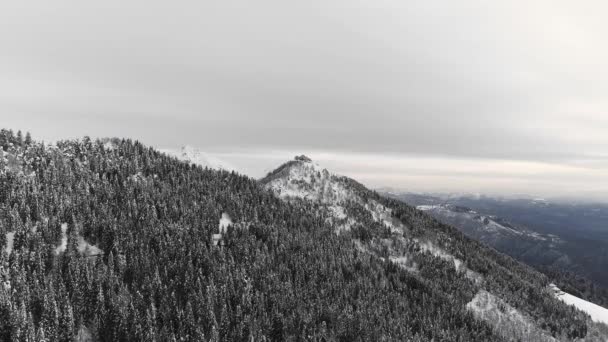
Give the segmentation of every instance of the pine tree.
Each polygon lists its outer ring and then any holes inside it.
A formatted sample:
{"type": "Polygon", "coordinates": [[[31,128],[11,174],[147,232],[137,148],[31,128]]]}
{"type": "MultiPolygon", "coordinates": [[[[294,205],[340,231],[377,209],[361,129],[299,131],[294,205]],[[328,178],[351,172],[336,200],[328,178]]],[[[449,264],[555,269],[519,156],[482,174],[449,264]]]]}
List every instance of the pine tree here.
{"type": "Polygon", "coordinates": [[[26,132],[25,140],[24,142],[26,146],[31,146],[32,144],[32,138],[30,132],[28,132],[30,131],[26,132]]]}

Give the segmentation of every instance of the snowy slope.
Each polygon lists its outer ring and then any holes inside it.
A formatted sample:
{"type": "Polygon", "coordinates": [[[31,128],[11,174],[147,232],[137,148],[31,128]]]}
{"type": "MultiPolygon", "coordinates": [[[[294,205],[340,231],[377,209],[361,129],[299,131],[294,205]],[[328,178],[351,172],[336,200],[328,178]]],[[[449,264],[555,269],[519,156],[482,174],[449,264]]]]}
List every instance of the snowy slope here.
{"type": "Polygon", "coordinates": [[[160,149],[160,151],[170,156],[176,157],[178,159],[198,165],[212,169],[231,171],[237,171],[235,167],[224,161],[208,153],[203,152],[196,148],[189,146],[184,146],[179,149],[160,149]]]}
{"type": "Polygon", "coordinates": [[[261,181],[267,189],[271,190],[279,197],[285,200],[296,199],[304,199],[323,204],[327,207],[329,214],[338,225],[339,230],[350,230],[354,224],[358,223],[353,215],[349,215],[346,206],[355,204],[360,206],[369,213],[374,221],[383,225],[394,232],[402,232],[406,228],[400,221],[393,219],[391,210],[374,200],[362,197],[351,185],[348,179],[331,173],[305,156],[299,156],[275,170],[261,181]]]}
{"type": "Polygon", "coordinates": [[[554,284],[550,284],[551,289],[553,290],[556,297],[562,301],[569,305],[573,305],[580,310],[586,313],[591,317],[593,321],[600,323],[608,324],[608,309],[582,299],[562,291],[554,284]]]}

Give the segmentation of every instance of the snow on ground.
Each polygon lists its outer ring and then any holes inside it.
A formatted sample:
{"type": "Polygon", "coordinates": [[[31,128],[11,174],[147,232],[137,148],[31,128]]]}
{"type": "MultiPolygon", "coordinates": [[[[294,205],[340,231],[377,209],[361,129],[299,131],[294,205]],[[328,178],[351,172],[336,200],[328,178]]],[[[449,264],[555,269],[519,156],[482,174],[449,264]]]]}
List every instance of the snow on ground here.
{"type": "Polygon", "coordinates": [[[196,148],[189,146],[182,146],[179,150],[173,149],[159,149],[159,151],[164,153],[170,156],[176,157],[178,159],[198,165],[204,168],[206,167],[211,169],[231,171],[237,171],[236,167],[216,157],[211,154],[203,152],[196,148]]]}
{"type": "Polygon", "coordinates": [[[575,307],[589,315],[593,321],[600,323],[608,324],[608,309],[582,299],[562,291],[554,284],[550,284],[550,288],[554,291],[555,296],[566,304],[575,306],[575,307]]]}
{"type": "Polygon", "coordinates": [[[233,224],[233,223],[230,217],[227,213],[222,213],[222,215],[219,222],[219,233],[221,234],[225,233],[228,227],[233,224]]]}
{"type": "MultiPolygon", "coordinates": [[[[98,255],[103,254],[102,250],[95,246],[86,242],[82,236],[78,236],[77,244],[78,244],[77,248],[80,253],[89,256],[94,256],[98,255]]],[[[68,226],[66,222],[61,225],[61,232],[62,236],[60,245],[55,248],[55,254],[58,255],[66,251],[67,247],[68,238],[67,234],[67,230],[68,226]]]]}
{"type": "Polygon", "coordinates": [[[61,242],[59,246],[55,249],[55,254],[59,254],[65,252],[65,251],[67,247],[67,233],[66,235],[67,229],[67,223],[63,223],[62,225],[61,223],[61,242]]]}
{"type": "Polygon", "coordinates": [[[508,340],[523,341],[556,342],[557,340],[535,325],[532,320],[499,298],[482,289],[466,306],[477,318],[486,321],[496,332],[504,337],[508,340]]]}
{"type": "Polygon", "coordinates": [[[266,187],[274,191],[280,198],[284,199],[301,198],[320,202],[326,204],[337,204],[346,200],[351,197],[351,193],[335,180],[333,175],[330,175],[328,171],[323,169],[316,163],[309,161],[300,161],[288,168],[287,174],[282,177],[278,177],[269,182],[266,187]]]}
{"type": "Polygon", "coordinates": [[[86,242],[82,236],[78,236],[78,251],[82,254],[86,255],[87,256],[94,256],[99,255],[104,253],[97,247],[86,242]]]}
{"type": "Polygon", "coordinates": [[[347,215],[344,208],[342,206],[338,205],[333,205],[329,207],[329,209],[334,217],[337,219],[342,220],[347,218],[347,215]]]}
{"type": "Polygon", "coordinates": [[[344,222],[338,222],[338,231],[350,229],[357,221],[348,215],[343,205],[347,201],[355,202],[363,206],[371,215],[374,221],[384,224],[394,232],[402,232],[406,228],[400,221],[393,218],[391,210],[374,200],[366,201],[359,196],[343,182],[339,176],[333,174],[307,158],[298,158],[294,164],[290,165],[284,174],[269,181],[265,186],[281,198],[287,200],[295,198],[305,199],[321,203],[326,205],[332,218],[337,221],[347,220],[344,222]]]}
{"type": "Polygon", "coordinates": [[[6,238],[7,244],[6,242],[5,250],[8,255],[10,255],[13,249],[14,237],[15,232],[9,232],[7,233],[6,234],[6,238]]]}
{"type": "Polygon", "coordinates": [[[219,221],[218,228],[219,233],[215,234],[212,235],[212,241],[213,245],[218,245],[220,241],[222,238],[222,234],[223,234],[227,231],[228,227],[232,225],[233,224],[232,220],[228,214],[226,213],[222,213],[222,215],[219,221]]]}

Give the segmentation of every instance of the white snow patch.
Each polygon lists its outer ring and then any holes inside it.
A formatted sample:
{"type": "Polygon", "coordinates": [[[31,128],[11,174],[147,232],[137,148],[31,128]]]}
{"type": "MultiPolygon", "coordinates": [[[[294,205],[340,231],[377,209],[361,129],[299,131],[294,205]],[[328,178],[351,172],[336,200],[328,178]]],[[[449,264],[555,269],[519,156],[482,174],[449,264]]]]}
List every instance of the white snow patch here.
{"type": "Polygon", "coordinates": [[[62,233],[61,241],[60,245],[55,249],[55,254],[57,255],[61,253],[65,252],[65,251],[67,247],[67,233],[66,235],[67,229],[67,223],[63,223],[62,225],[61,223],[61,235],[62,233]]]}
{"type": "MultiPolygon", "coordinates": [[[[82,236],[78,236],[77,244],[78,244],[77,248],[80,253],[89,256],[93,256],[103,254],[103,252],[97,247],[93,245],[86,242],[82,236]]],[[[68,226],[66,222],[61,225],[61,232],[62,236],[60,245],[55,249],[55,254],[58,255],[66,251],[67,247],[68,238],[67,234],[67,230],[68,226]]]]}
{"type": "Polygon", "coordinates": [[[222,239],[222,235],[227,231],[228,227],[232,225],[233,223],[230,217],[227,213],[222,213],[222,215],[219,221],[218,227],[219,233],[215,234],[212,235],[212,241],[213,245],[218,245],[222,239]]]}
{"type": "Polygon", "coordinates": [[[228,227],[233,224],[233,223],[230,217],[227,213],[222,213],[222,216],[219,222],[219,233],[221,234],[225,233],[228,227]]]}
{"type": "Polygon", "coordinates": [[[78,236],[78,251],[82,254],[84,254],[88,256],[94,256],[99,255],[104,253],[97,247],[86,242],[82,236],[78,236]]]}
{"type": "Polygon", "coordinates": [[[354,202],[363,206],[371,215],[374,221],[383,224],[396,233],[402,233],[406,227],[400,222],[392,217],[392,211],[388,208],[374,200],[364,200],[342,182],[340,177],[331,173],[314,162],[300,160],[290,166],[285,175],[273,179],[265,185],[272,190],[277,196],[285,200],[296,198],[314,201],[326,205],[332,218],[338,221],[347,219],[347,223],[337,222],[337,232],[350,229],[357,221],[348,215],[343,206],[345,202],[354,202]]]}
{"type": "Polygon", "coordinates": [[[7,243],[5,247],[5,250],[8,255],[10,255],[13,249],[14,237],[15,232],[8,232],[7,234],[6,232],[6,237],[7,243]]]}
{"type": "Polygon", "coordinates": [[[575,306],[578,309],[586,313],[590,316],[592,320],[599,323],[603,323],[608,325],[608,309],[582,299],[562,291],[554,284],[549,284],[550,288],[554,291],[555,296],[566,304],[575,306]]]}
{"type": "Polygon", "coordinates": [[[522,341],[542,341],[553,342],[557,340],[541,329],[534,324],[531,319],[525,316],[520,312],[506,303],[501,299],[482,289],[466,306],[477,318],[485,321],[493,327],[496,332],[509,340],[522,341]]]}

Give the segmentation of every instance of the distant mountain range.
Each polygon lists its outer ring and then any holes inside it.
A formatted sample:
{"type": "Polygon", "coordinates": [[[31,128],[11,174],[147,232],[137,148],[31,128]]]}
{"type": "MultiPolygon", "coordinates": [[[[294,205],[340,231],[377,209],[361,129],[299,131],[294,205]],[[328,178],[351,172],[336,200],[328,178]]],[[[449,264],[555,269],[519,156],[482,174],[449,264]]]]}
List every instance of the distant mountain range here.
{"type": "Polygon", "coordinates": [[[554,270],[566,270],[586,277],[604,286],[608,286],[608,205],[573,202],[554,202],[538,198],[503,198],[479,195],[453,194],[430,194],[385,192],[389,197],[396,198],[427,212],[444,223],[451,224],[470,236],[531,265],[554,270]]]}

